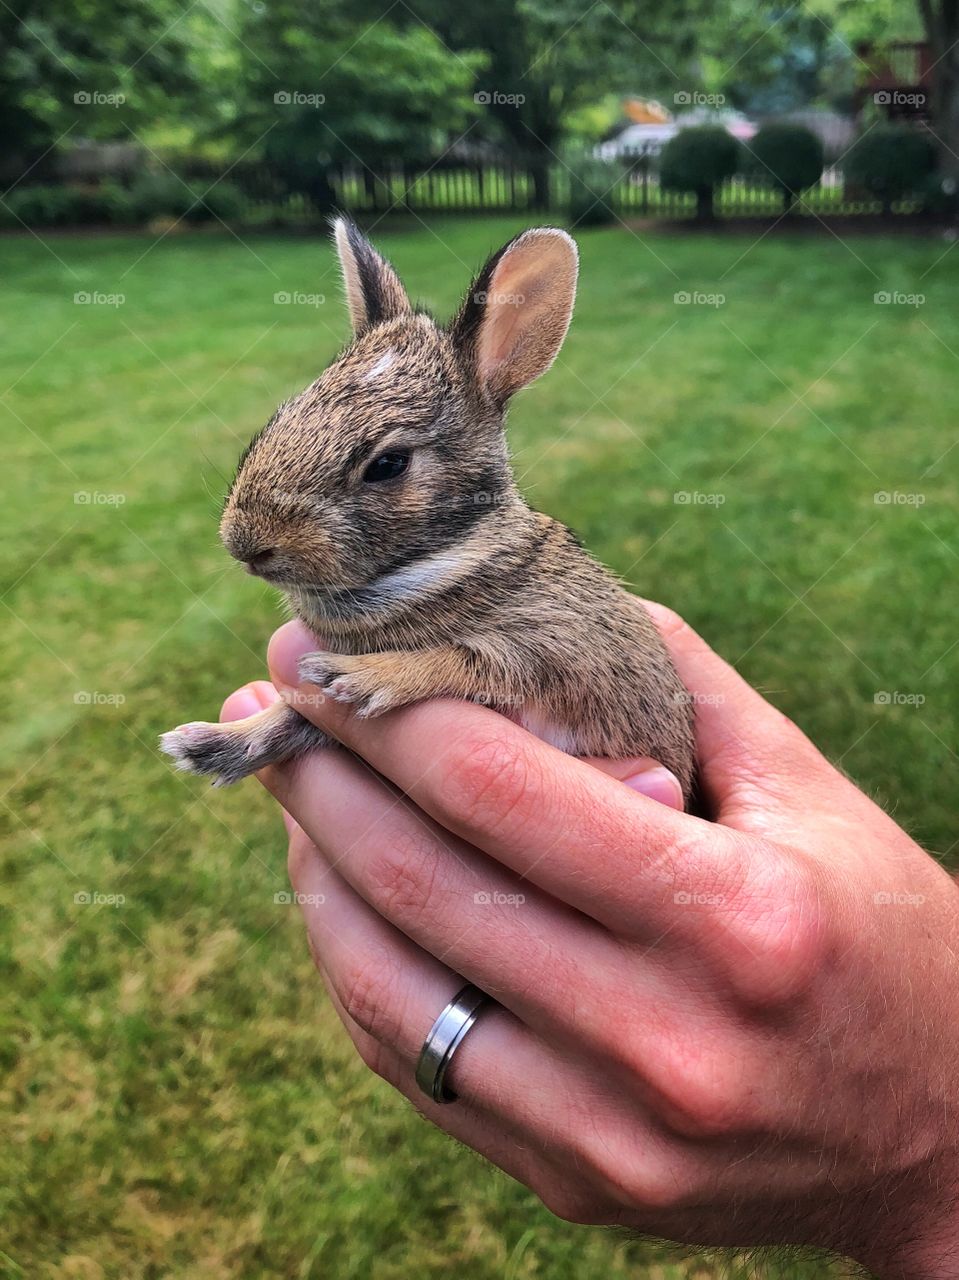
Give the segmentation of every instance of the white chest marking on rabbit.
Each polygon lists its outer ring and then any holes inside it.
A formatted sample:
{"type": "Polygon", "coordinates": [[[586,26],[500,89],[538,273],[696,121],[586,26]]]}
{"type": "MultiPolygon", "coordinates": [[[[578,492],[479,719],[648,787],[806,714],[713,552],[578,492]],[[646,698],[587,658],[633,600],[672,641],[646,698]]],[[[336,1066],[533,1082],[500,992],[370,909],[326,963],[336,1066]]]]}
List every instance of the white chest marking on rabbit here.
{"type": "Polygon", "coordinates": [[[396,352],[391,349],[384,354],[370,369],[364,376],[363,381],[370,382],[383,374],[394,364],[396,357],[396,352]]]}
{"type": "Polygon", "coordinates": [[[455,550],[432,553],[374,581],[368,589],[385,602],[420,596],[449,585],[471,568],[461,553],[455,550]]]}
{"type": "Polygon", "coordinates": [[[417,598],[445,589],[473,572],[489,555],[490,541],[487,532],[481,527],[451,546],[418,559],[376,580],[363,590],[365,602],[388,604],[404,599],[417,598]]]}

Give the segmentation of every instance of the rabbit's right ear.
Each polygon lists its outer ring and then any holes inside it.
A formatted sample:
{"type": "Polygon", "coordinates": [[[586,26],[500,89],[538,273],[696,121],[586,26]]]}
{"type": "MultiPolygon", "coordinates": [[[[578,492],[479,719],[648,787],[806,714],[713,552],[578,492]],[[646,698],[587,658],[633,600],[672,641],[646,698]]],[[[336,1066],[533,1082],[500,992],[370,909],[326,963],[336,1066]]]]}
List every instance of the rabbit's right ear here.
{"type": "Polygon", "coordinates": [[[517,237],[491,258],[475,281],[450,329],[450,335],[483,391],[500,407],[517,391],[549,369],[565,338],[574,306],[578,268],[578,253],[574,240],[563,230],[547,227],[530,229],[517,237]]]}
{"type": "Polygon", "coordinates": [[[347,304],[354,335],[358,337],[372,326],[410,313],[412,309],[407,295],[394,269],[374,248],[353,223],[346,218],[338,217],[333,222],[333,236],[342,271],[347,304]]]}

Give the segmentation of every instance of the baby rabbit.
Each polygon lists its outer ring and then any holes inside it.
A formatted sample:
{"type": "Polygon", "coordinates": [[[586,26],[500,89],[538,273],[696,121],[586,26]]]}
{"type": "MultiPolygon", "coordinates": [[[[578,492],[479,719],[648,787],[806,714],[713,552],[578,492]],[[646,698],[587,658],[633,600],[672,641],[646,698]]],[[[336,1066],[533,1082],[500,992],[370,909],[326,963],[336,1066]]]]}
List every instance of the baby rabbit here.
{"type": "MultiPolygon", "coordinates": [[[[444,328],[412,305],[393,269],[350,222],[340,217],[334,227],[354,340],[315,383],[280,407],[242,456],[223,511],[220,533],[228,551],[250,571],[282,589],[293,610],[328,647],[302,660],[301,677],[323,695],[354,706],[359,716],[374,716],[419,700],[446,696],[483,703],[507,715],[550,744],[573,755],[656,758],[678,776],[688,806],[695,777],[691,703],[647,611],[559,523],[527,506],[510,471],[503,421],[509,398],[548,369],[564,341],[574,302],[579,257],[573,240],[562,230],[537,227],[518,236],[487,261],[454,319],[444,328]]],[[[160,743],[180,767],[227,785],[262,767],[330,744],[330,740],[284,701],[245,720],[225,724],[191,723],[163,735],[160,743]]]]}

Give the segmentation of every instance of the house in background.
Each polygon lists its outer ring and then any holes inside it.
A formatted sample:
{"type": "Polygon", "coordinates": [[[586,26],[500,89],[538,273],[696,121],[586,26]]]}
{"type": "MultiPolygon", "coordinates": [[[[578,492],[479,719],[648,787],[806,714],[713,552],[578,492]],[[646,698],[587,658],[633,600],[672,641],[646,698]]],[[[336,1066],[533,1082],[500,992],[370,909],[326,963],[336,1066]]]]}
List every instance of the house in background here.
{"type": "Polygon", "coordinates": [[[754,136],[758,126],[737,111],[721,106],[698,105],[696,100],[705,95],[676,94],[678,105],[693,104],[690,109],[675,115],[660,103],[652,99],[629,98],[623,104],[625,120],[618,131],[597,146],[594,155],[603,160],[636,159],[658,155],[664,145],[683,128],[705,124],[720,126],[739,139],[746,141],[754,136]]]}

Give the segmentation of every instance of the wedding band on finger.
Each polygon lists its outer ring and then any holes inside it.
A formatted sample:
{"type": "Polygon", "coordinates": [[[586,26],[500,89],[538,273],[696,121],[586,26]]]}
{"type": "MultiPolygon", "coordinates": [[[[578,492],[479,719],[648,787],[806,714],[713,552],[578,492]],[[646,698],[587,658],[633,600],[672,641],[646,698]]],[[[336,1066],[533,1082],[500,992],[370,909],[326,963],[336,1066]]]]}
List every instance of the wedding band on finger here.
{"type": "Polygon", "coordinates": [[[446,1006],[435,1021],[426,1038],[418,1058],[415,1075],[416,1081],[423,1093],[439,1104],[454,1102],[457,1095],[447,1088],[444,1082],[453,1056],[474,1024],[480,1008],[491,998],[477,987],[467,983],[446,1006]]]}

